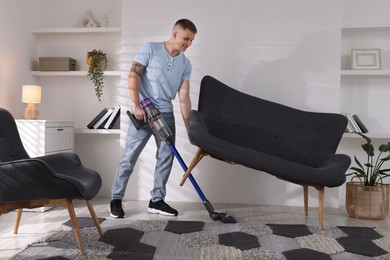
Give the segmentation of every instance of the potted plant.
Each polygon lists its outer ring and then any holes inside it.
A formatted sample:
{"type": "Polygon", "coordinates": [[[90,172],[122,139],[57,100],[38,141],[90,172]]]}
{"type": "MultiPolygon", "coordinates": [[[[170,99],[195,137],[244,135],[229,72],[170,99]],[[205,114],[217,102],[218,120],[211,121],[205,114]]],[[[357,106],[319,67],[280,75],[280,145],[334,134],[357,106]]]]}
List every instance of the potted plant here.
{"type": "Polygon", "coordinates": [[[94,49],[95,50],[89,51],[87,53],[87,63],[89,66],[88,72],[87,76],[91,79],[95,87],[95,94],[100,102],[101,102],[101,97],[103,94],[102,90],[104,86],[103,77],[104,79],[104,70],[106,69],[108,61],[107,59],[107,55],[103,51],[94,49]]]}
{"type": "Polygon", "coordinates": [[[354,155],[354,160],[357,166],[351,167],[352,172],[348,173],[347,176],[354,176],[348,184],[347,182],[346,204],[347,210],[351,217],[369,219],[382,219],[387,216],[389,208],[389,185],[383,183],[384,178],[390,177],[390,168],[384,168],[385,163],[390,160],[390,142],[379,145],[378,150],[379,154],[375,157],[375,149],[370,138],[361,133],[357,133],[366,140],[361,146],[366,154],[367,156],[366,161],[363,165],[354,155]],[[353,181],[354,178],[358,178],[360,181],[353,181]]]}

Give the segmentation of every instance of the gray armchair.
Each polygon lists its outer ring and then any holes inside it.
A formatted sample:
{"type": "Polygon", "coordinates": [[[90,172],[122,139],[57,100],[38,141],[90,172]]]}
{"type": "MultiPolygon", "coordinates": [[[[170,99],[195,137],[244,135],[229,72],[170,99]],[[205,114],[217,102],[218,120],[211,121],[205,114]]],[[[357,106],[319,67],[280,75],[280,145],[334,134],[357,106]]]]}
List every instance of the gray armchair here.
{"type": "Polygon", "coordinates": [[[4,214],[17,209],[16,222],[14,228],[14,233],[17,234],[23,208],[33,208],[45,206],[54,206],[59,205],[67,207],[73,227],[77,243],[81,251],[84,252],[84,248],[80,234],[72,201],[74,199],[80,199],[85,201],[99,233],[102,237],[103,233],[99,221],[96,215],[91,201],[97,194],[101,187],[102,183],[100,175],[96,171],[87,168],[83,166],[78,156],[73,153],[63,153],[55,154],[33,158],[30,158],[23,146],[13,117],[7,110],[0,108],[0,216],[4,214]]]}
{"type": "Polygon", "coordinates": [[[192,170],[205,155],[225,161],[239,164],[274,175],[278,178],[303,186],[305,215],[308,215],[308,186],[314,186],[319,192],[319,227],[323,227],[324,187],[336,187],[341,185],[346,181],[345,173],[351,162],[349,156],[335,153],[347,124],[346,118],[340,114],[309,112],[303,111],[258,98],[238,91],[207,75],[202,79],[199,100],[198,111],[191,111],[190,116],[189,136],[191,143],[199,147],[181,182],[182,186],[192,170]]]}

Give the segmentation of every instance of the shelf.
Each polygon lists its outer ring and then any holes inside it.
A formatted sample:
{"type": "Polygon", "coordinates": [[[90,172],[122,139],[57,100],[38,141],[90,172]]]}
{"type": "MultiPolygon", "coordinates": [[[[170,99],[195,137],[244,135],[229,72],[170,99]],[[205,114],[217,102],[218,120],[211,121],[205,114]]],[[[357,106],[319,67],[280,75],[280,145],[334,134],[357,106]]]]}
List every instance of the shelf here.
{"type": "Polygon", "coordinates": [[[390,30],[390,24],[386,24],[380,23],[382,24],[353,24],[345,25],[342,27],[342,31],[367,30],[390,30]]]}
{"type": "MultiPolygon", "coordinates": [[[[33,76],[87,76],[88,72],[86,71],[32,71],[31,74],[33,76]]],[[[120,71],[104,71],[104,76],[120,76],[120,71]]]]}
{"type": "MultiPolygon", "coordinates": [[[[378,133],[370,132],[364,134],[370,138],[375,139],[382,139],[380,138],[386,139],[390,139],[390,131],[388,132],[376,132],[378,133]]],[[[362,138],[362,137],[355,133],[344,133],[343,138],[362,138]]]]}
{"type": "Polygon", "coordinates": [[[119,135],[120,133],[120,129],[96,129],[80,128],[76,128],[75,130],[75,134],[100,134],[115,135],[119,135]]]}
{"type": "Polygon", "coordinates": [[[39,35],[58,34],[120,34],[121,32],[121,28],[119,27],[98,27],[94,28],[37,28],[32,30],[33,35],[39,35]]]}
{"type": "Polygon", "coordinates": [[[341,76],[390,76],[390,70],[341,70],[341,76]]]}

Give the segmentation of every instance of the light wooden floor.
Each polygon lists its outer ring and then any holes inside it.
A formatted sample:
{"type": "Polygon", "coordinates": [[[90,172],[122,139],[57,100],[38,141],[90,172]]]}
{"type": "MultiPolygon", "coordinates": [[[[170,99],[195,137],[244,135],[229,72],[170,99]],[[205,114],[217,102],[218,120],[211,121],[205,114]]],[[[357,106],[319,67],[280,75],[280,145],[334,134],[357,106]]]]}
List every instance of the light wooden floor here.
{"type": "MultiPolygon", "coordinates": [[[[56,228],[69,219],[67,210],[61,207],[57,207],[43,213],[39,212],[23,212],[18,235],[13,235],[13,227],[16,213],[13,212],[0,216],[0,259],[7,259],[23,249],[27,245],[35,241],[45,234],[48,230],[56,228]]],[[[237,222],[244,223],[266,223],[318,225],[318,215],[317,208],[310,208],[308,218],[304,214],[303,207],[275,206],[269,206],[238,204],[230,204],[212,203],[216,212],[228,212],[236,218],[237,222]]],[[[150,214],[146,213],[148,201],[124,201],[124,206],[126,214],[125,218],[135,219],[157,220],[155,219],[193,220],[213,222],[201,202],[188,203],[188,202],[167,202],[179,211],[179,216],[175,217],[166,217],[154,214],[150,214]]],[[[390,218],[376,221],[356,219],[349,217],[345,209],[325,208],[324,225],[335,226],[353,226],[376,227],[378,231],[383,235],[390,236],[390,218]]],[[[108,210],[110,198],[96,198],[93,202],[98,217],[110,218],[108,210]]],[[[75,201],[76,215],[79,217],[86,217],[90,214],[82,201],[75,201]]]]}

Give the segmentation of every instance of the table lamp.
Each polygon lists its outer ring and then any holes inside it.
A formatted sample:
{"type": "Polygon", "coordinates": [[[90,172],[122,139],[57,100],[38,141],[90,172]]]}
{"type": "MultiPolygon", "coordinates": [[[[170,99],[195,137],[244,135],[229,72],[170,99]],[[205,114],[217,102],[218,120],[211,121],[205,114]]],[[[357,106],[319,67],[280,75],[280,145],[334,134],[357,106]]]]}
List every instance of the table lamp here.
{"type": "Polygon", "coordinates": [[[28,104],[26,108],[24,109],[23,114],[23,118],[26,119],[38,119],[39,113],[35,105],[35,103],[40,103],[41,101],[41,88],[40,86],[32,85],[23,85],[22,90],[22,102],[28,104]]]}

